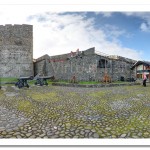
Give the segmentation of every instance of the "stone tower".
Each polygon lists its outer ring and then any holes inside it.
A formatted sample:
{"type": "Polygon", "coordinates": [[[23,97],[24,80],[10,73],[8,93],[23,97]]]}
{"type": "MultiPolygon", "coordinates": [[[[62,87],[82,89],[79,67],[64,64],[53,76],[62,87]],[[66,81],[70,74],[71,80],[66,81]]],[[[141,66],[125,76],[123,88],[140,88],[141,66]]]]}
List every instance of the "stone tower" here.
{"type": "Polygon", "coordinates": [[[2,24],[0,27],[0,76],[3,77],[11,77],[28,76],[33,75],[33,26],[31,25],[24,25],[26,24],[20,25],[8,25],[8,24],[4,26],[2,24]]]}

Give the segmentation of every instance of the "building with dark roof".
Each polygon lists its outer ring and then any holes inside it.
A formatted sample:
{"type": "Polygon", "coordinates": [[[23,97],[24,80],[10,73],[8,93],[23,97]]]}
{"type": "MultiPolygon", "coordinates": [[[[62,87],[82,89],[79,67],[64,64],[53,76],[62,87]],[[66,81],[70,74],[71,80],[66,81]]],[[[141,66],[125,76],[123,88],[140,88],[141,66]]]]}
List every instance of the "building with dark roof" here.
{"type": "Polygon", "coordinates": [[[147,74],[146,75],[150,82],[150,62],[146,61],[137,61],[132,67],[131,69],[134,70],[136,78],[138,79],[142,79],[143,78],[143,74],[147,74]]]}

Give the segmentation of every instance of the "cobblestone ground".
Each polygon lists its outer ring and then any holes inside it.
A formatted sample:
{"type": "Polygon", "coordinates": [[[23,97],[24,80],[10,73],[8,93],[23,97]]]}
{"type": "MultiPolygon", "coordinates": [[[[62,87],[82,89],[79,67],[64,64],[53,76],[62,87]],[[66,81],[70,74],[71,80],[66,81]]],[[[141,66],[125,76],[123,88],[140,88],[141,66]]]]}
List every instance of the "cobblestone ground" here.
{"type": "Polygon", "coordinates": [[[46,86],[42,87],[38,86],[31,86],[28,90],[27,88],[19,89],[14,86],[6,86],[5,84],[0,92],[0,138],[150,138],[150,86],[144,87],[140,86],[107,87],[109,88],[82,88],[60,87],[46,86]]]}

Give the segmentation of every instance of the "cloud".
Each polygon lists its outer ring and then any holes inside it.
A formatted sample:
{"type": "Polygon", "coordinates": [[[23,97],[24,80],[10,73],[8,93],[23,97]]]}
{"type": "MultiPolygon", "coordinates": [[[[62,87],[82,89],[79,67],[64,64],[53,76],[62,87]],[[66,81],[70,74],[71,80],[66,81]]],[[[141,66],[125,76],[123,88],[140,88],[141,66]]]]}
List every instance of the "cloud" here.
{"type": "Polygon", "coordinates": [[[107,18],[112,16],[113,12],[95,12],[96,16],[97,15],[101,14],[103,17],[107,17],[107,18]]]}
{"type": "Polygon", "coordinates": [[[63,54],[61,53],[69,52],[73,50],[75,50],[79,47],[83,49],[87,48],[91,45],[87,44],[93,41],[93,35],[92,31],[94,31],[92,27],[93,21],[92,19],[85,20],[83,16],[74,14],[72,15],[48,14],[44,14],[45,18],[46,18],[44,22],[39,20],[39,15],[36,16],[30,20],[30,23],[34,24],[34,29],[35,47],[36,51],[42,51],[38,48],[45,50],[44,51],[50,55],[63,54]],[[39,42],[42,43],[39,48],[39,42]]]}
{"type": "Polygon", "coordinates": [[[94,28],[95,22],[94,18],[86,18],[82,13],[78,14],[74,13],[61,14],[57,13],[44,13],[40,14],[37,14],[33,16],[28,17],[28,20],[30,17],[30,22],[35,25],[34,26],[35,33],[34,35],[35,41],[34,46],[35,44],[35,55],[33,56],[39,56],[46,53],[50,55],[56,55],[66,53],[70,53],[68,52],[75,51],[78,47],[81,51],[87,49],[91,47],[96,47],[96,50],[101,51],[101,52],[113,55],[119,55],[130,58],[139,59],[140,59],[141,53],[140,51],[136,51],[136,50],[123,47],[119,41],[118,37],[124,34],[125,34],[125,30],[121,30],[118,28],[114,26],[108,25],[105,26],[106,30],[102,29],[96,29],[94,28]],[[108,34],[110,38],[112,39],[108,40],[108,34]],[[42,17],[44,19],[38,19],[42,17]],[[43,50],[43,54],[42,52],[41,50],[43,50]],[[38,44],[41,43],[40,45],[38,44]]]}
{"type": "Polygon", "coordinates": [[[124,12],[122,13],[128,16],[132,16],[140,18],[142,20],[144,21],[140,24],[139,29],[140,27],[141,31],[146,32],[150,32],[150,16],[149,12],[124,12]]]}
{"type": "MultiPolygon", "coordinates": [[[[0,14],[1,20],[1,24],[32,24],[34,33],[34,43],[33,47],[34,51],[33,55],[35,59],[43,55],[47,54],[51,56],[56,55],[67,53],[74,51],[79,48],[79,50],[85,50],[91,47],[95,47],[99,51],[107,54],[114,55],[119,55],[130,58],[136,59],[140,59],[141,55],[140,51],[132,49],[125,47],[123,47],[119,41],[119,36],[123,34],[126,31],[110,26],[111,30],[110,32],[111,40],[108,40],[108,32],[101,28],[95,28],[96,21],[94,17],[87,18],[86,13],[75,13],[53,12],[48,10],[41,7],[38,9],[32,6],[30,9],[26,7],[23,8],[19,6],[15,8],[17,9],[11,7],[6,9],[0,9],[2,14],[0,14]]],[[[111,13],[107,13],[107,16],[110,16],[111,13]]]]}
{"type": "Polygon", "coordinates": [[[122,56],[128,58],[135,59],[133,60],[138,60],[142,59],[139,57],[143,54],[142,51],[138,51],[137,53],[137,50],[125,47],[124,47],[120,44],[113,43],[109,42],[106,43],[105,42],[103,46],[102,44],[103,50],[103,52],[110,55],[115,55],[122,56]]]}
{"type": "Polygon", "coordinates": [[[150,25],[146,24],[147,23],[142,23],[140,27],[141,30],[145,32],[150,32],[150,25]]]}
{"type": "Polygon", "coordinates": [[[114,25],[106,24],[102,27],[102,29],[105,33],[106,36],[108,40],[116,43],[120,43],[119,39],[121,35],[122,36],[128,37],[130,36],[126,36],[130,34],[128,33],[123,29],[120,29],[120,28],[114,25]]]}

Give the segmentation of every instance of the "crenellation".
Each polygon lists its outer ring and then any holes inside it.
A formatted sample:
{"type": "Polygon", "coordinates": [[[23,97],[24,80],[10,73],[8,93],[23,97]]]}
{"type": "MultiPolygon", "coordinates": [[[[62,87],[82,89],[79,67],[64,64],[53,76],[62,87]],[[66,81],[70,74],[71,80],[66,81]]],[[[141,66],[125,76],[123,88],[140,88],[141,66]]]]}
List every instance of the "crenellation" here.
{"type": "Polygon", "coordinates": [[[5,24],[5,28],[10,28],[14,26],[11,24],[5,24]]]}

